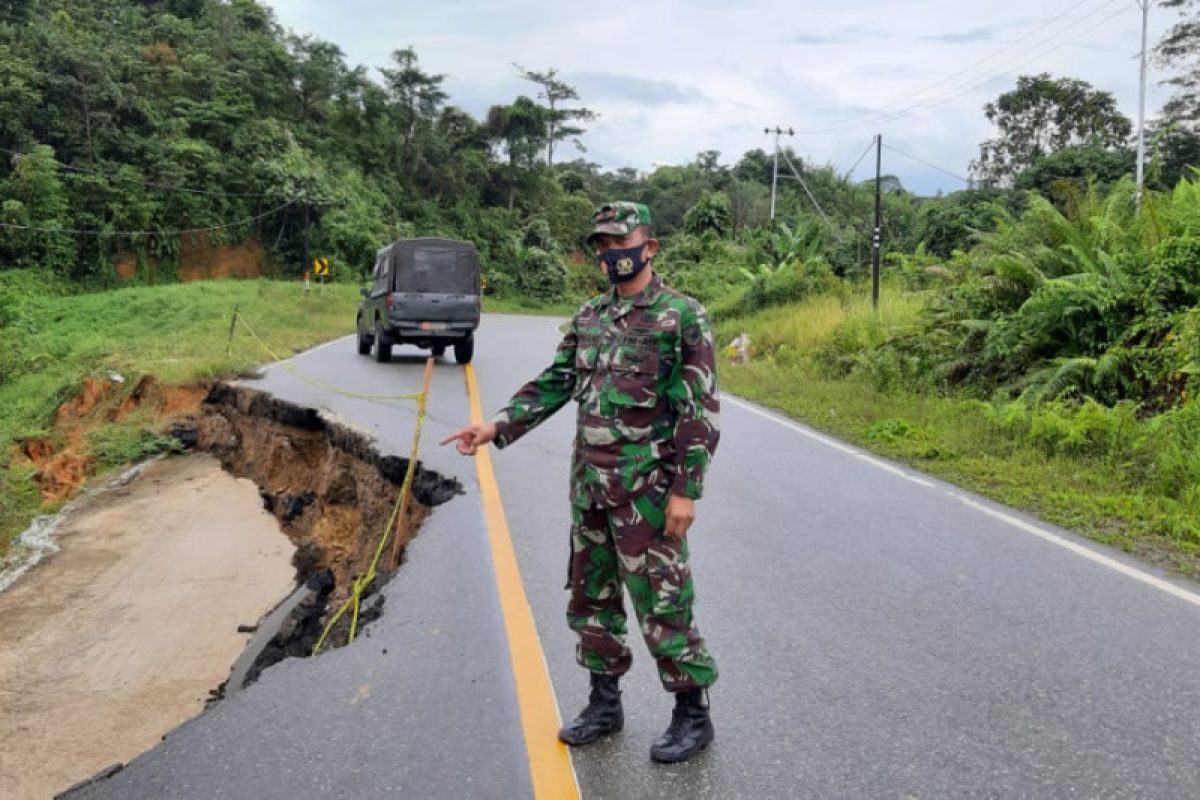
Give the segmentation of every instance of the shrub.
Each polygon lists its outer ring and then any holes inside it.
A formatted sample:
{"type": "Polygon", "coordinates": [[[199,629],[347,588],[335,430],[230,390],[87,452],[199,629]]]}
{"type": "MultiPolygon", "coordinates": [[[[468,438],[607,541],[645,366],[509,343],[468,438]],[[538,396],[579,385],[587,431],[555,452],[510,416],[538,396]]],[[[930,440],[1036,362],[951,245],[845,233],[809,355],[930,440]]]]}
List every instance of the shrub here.
{"type": "Polygon", "coordinates": [[[718,236],[726,236],[731,232],[734,219],[732,206],[728,196],[723,192],[715,192],[705,191],[691,208],[686,212],[683,222],[684,232],[699,235],[710,232],[718,236]]]}
{"type": "Polygon", "coordinates": [[[564,298],[566,290],[566,270],[560,259],[545,250],[535,247],[531,247],[524,250],[514,277],[515,286],[518,292],[527,297],[543,301],[558,301],[564,298]]]}
{"type": "Polygon", "coordinates": [[[772,306],[795,302],[816,294],[833,290],[840,284],[826,263],[818,260],[807,263],[789,262],[772,271],[755,279],[742,295],[734,309],[735,313],[747,313],[772,306]]]}

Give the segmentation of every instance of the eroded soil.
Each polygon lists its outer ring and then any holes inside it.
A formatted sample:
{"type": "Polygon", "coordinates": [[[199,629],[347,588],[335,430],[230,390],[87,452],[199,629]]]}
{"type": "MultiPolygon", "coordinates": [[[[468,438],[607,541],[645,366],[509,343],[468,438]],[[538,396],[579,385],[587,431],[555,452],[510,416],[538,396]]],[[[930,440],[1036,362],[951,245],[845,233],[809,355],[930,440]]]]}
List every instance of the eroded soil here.
{"type": "Polygon", "coordinates": [[[0,595],[0,765],[0,796],[45,799],[112,763],[126,761],[156,744],[163,734],[201,711],[212,689],[223,681],[249,638],[238,627],[254,623],[294,587],[293,546],[262,508],[256,485],[225,473],[213,457],[197,455],[159,460],[128,484],[99,492],[67,519],[57,536],[61,549],[0,595]]]}
{"type": "MultiPolygon", "coordinates": [[[[16,455],[33,463],[44,500],[50,506],[75,497],[96,466],[88,448],[89,432],[107,422],[119,422],[136,413],[152,429],[169,434],[194,455],[168,458],[150,466],[128,485],[80,500],[57,535],[61,549],[0,594],[0,745],[0,782],[5,797],[44,797],[141,752],[223,694],[232,663],[253,658],[252,668],[238,680],[253,681],[269,666],[288,656],[308,656],[328,617],[350,594],[355,578],[366,573],[399,495],[408,459],[379,453],[370,438],[303,408],[251,389],[214,382],[164,387],[148,375],[135,384],[87,378],[78,394],[59,407],[49,436],[22,442],[16,455]],[[305,586],[303,599],[266,638],[259,630],[253,654],[241,652],[263,616],[299,585],[305,586]]],[[[462,492],[459,484],[417,465],[408,513],[392,530],[402,551],[432,507],[462,492]]],[[[365,589],[359,631],[383,613],[381,588],[397,571],[389,541],[374,581],[365,589]]],[[[333,628],[327,647],[346,643],[348,622],[333,628]]]]}
{"type": "MultiPolygon", "coordinates": [[[[397,501],[409,460],[379,453],[369,437],[321,417],[314,409],[300,407],[248,388],[219,384],[213,386],[193,427],[180,424],[175,431],[186,440],[194,436],[196,448],[215,455],[229,472],[259,485],[264,507],[275,516],[284,532],[297,544],[296,567],[299,581],[324,581],[328,609],[335,609],[349,596],[355,577],[366,574],[397,501]]],[[[446,501],[462,490],[458,483],[417,465],[413,482],[413,499],[404,520],[399,520],[377,568],[380,575],[364,596],[371,597],[392,577],[392,544],[398,539],[401,553],[433,506],[446,501]]],[[[347,630],[335,627],[332,644],[341,643],[347,630]]],[[[366,623],[379,613],[374,601],[367,615],[366,623]]],[[[311,648],[312,642],[299,643],[311,648]]]]}

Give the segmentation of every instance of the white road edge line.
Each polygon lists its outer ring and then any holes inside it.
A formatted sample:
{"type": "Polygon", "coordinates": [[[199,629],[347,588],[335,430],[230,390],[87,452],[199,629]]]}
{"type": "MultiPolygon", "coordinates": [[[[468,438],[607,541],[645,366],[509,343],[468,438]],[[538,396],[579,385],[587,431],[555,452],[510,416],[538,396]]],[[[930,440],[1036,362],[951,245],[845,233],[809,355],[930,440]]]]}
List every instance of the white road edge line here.
{"type": "Polygon", "coordinates": [[[263,371],[282,364],[292,361],[298,357],[312,354],[326,348],[337,344],[347,338],[351,338],[354,334],[349,335],[329,341],[310,349],[297,353],[280,361],[273,362],[263,367],[263,371]]]}
{"type": "MultiPolygon", "coordinates": [[[[1116,559],[995,508],[990,507],[960,493],[949,491],[945,493],[971,508],[1048,542],[1173,596],[1190,604],[1200,607],[1200,594],[1162,579],[1116,559]]],[[[853,455],[870,464],[929,488],[937,488],[934,483],[909,474],[891,465],[759,408],[727,393],[722,393],[722,399],[820,443],[847,454],[853,455]]]]}
{"type": "Polygon", "coordinates": [[[861,453],[856,453],[857,458],[862,460],[888,472],[894,474],[907,480],[927,488],[936,488],[936,485],[930,481],[904,471],[904,470],[872,456],[861,453]]]}
{"type": "Polygon", "coordinates": [[[723,392],[721,396],[723,400],[731,402],[757,415],[774,422],[841,452],[852,455],[861,455],[858,451],[833,439],[824,436],[773,414],[767,412],[738,398],[723,392]]]}

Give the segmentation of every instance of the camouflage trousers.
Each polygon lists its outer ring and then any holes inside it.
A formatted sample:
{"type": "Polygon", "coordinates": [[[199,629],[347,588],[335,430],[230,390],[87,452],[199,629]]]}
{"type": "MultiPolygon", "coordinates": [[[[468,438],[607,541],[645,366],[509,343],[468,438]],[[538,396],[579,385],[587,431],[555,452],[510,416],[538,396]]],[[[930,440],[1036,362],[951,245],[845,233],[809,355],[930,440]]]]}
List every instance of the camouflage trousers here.
{"type": "Polygon", "coordinates": [[[672,692],[713,685],[718,676],[716,666],[693,620],[693,583],[689,566],[687,540],[669,538],[664,535],[666,496],[664,492],[649,492],[632,503],[614,508],[573,508],[567,617],[570,627],[578,633],[577,661],[592,672],[620,676],[629,670],[633,658],[626,644],[627,620],[623,602],[623,586],[628,589],[644,640],[656,662],[664,688],[672,692]]]}

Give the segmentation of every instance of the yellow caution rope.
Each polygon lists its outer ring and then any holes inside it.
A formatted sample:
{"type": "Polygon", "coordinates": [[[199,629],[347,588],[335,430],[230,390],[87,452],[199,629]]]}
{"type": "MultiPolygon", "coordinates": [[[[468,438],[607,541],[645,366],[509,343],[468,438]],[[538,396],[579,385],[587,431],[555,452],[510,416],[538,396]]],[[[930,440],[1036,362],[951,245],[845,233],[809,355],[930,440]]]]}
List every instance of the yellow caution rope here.
{"type": "Polygon", "coordinates": [[[379,394],[355,392],[337,387],[319,380],[301,371],[274,352],[249,325],[241,314],[235,311],[234,317],[245,329],[279,365],[311,385],[341,395],[360,399],[375,400],[420,400],[421,395],[416,393],[406,394],[379,394]]]}
{"type": "Polygon", "coordinates": [[[408,394],[379,394],[355,392],[337,387],[319,380],[299,370],[275,353],[253,329],[235,306],[230,332],[230,348],[232,347],[233,325],[239,322],[277,364],[313,386],[344,396],[372,400],[416,400],[418,404],[416,423],[407,467],[398,497],[383,531],[366,575],[355,577],[350,597],[328,621],[312,652],[314,656],[320,652],[335,624],[350,610],[351,616],[348,643],[356,638],[362,594],[376,577],[379,562],[385,548],[393,533],[397,534],[392,551],[391,569],[398,568],[400,545],[398,530],[404,519],[410,502],[420,440],[426,416],[426,407],[434,361],[432,357],[426,359],[421,392],[408,394]]]}
{"type": "MultiPolygon", "coordinates": [[[[356,638],[361,598],[362,593],[376,577],[378,564],[387,543],[403,522],[409,503],[422,430],[426,416],[426,401],[432,374],[434,360],[431,356],[426,362],[422,385],[422,391],[418,396],[418,407],[417,418],[407,467],[399,495],[381,537],[368,570],[365,574],[355,579],[351,595],[333,616],[328,621],[312,652],[316,656],[322,648],[334,626],[349,609],[352,613],[347,644],[356,638]]],[[[393,547],[391,569],[397,569],[400,543],[398,535],[393,547]]]]}

